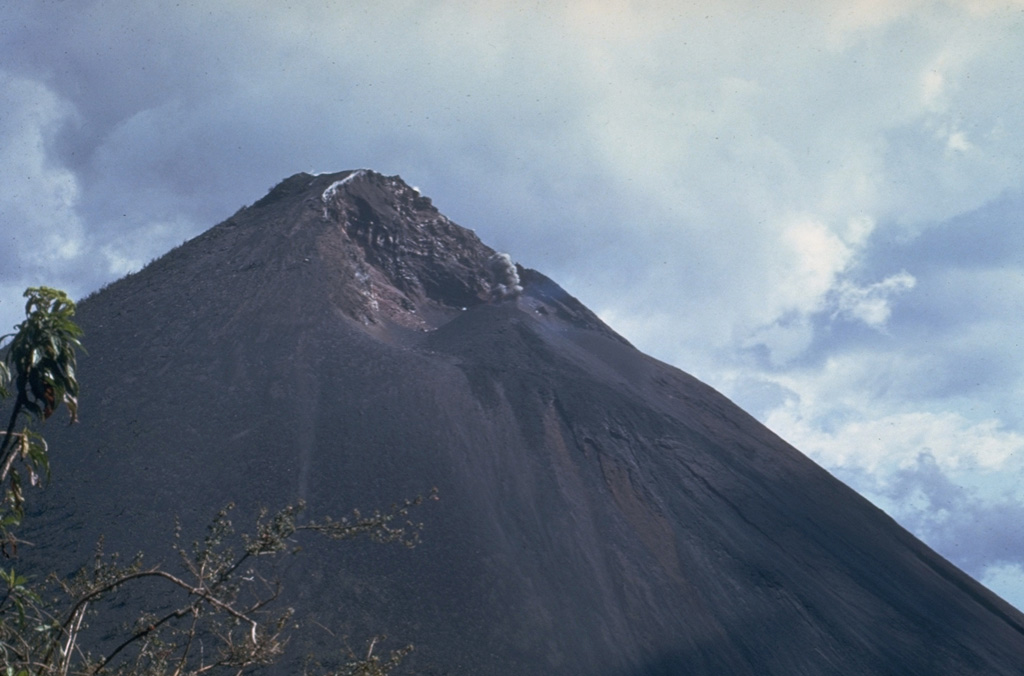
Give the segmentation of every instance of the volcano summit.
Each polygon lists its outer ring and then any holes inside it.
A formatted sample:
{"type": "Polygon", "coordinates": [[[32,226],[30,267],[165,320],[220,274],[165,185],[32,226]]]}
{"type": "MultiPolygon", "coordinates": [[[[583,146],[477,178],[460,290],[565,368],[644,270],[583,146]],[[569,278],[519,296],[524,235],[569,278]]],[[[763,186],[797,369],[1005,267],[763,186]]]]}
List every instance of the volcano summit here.
{"type": "Polygon", "coordinates": [[[441,499],[416,514],[425,522],[420,546],[411,550],[376,545],[312,548],[282,571],[300,627],[293,647],[299,654],[383,630],[398,641],[416,644],[407,666],[419,674],[635,676],[655,675],[1014,674],[1024,673],[1024,616],[929,549],[880,511],[708,386],[638,351],[545,275],[519,267],[438,212],[429,200],[397,178],[362,170],[329,175],[296,174],[222,223],[80,304],[79,317],[89,354],[81,358],[82,424],[49,430],[54,478],[33,521],[38,552],[68,570],[86,560],[101,532],[108,550],[161,552],[177,514],[186,533],[196,532],[229,500],[243,512],[305,500],[313,517],[378,506],[437,487],[441,499]]]}

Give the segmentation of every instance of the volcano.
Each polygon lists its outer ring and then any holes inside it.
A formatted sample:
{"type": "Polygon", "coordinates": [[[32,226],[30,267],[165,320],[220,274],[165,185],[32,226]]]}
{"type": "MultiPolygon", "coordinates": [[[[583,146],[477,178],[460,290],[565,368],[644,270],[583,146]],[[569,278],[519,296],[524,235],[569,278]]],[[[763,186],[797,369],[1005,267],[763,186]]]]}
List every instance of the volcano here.
{"type": "MultiPolygon", "coordinates": [[[[405,666],[419,674],[638,676],[656,675],[1017,674],[1024,672],[1024,616],[924,545],[880,511],[710,387],[638,351],[547,276],[512,263],[447,218],[402,179],[362,170],[288,177],[254,204],[79,304],[88,354],[80,358],[81,424],[48,430],[54,481],[37,499],[31,534],[37,553],[67,570],[87,559],[102,533],[108,550],[160,552],[178,518],[184,532],[198,532],[228,500],[242,513],[304,500],[313,517],[377,507],[436,488],[440,499],[419,509],[423,540],[414,550],[377,544],[313,547],[283,569],[288,603],[301,624],[294,648],[299,652],[378,632],[417,646],[405,666]]],[[[283,663],[270,673],[297,673],[294,663],[283,663]]]]}

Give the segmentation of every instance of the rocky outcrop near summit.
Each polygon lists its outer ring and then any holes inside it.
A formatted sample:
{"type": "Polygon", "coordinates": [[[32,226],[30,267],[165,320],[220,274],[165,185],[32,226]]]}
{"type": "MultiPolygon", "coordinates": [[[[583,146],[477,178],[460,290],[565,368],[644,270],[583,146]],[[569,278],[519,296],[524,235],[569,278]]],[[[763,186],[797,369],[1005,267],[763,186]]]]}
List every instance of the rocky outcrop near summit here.
{"type": "MultiPolygon", "coordinates": [[[[1018,674],[1024,661],[1024,616],[944,560],[882,513],[712,389],[682,372],[638,352],[578,301],[541,273],[522,267],[495,269],[494,251],[397,178],[359,171],[289,177],[256,203],[79,306],[89,354],[81,358],[82,424],[49,432],[55,477],[33,520],[35,552],[67,570],[87,559],[98,536],[105,532],[107,550],[161,552],[178,516],[186,532],[197,532],[226,501],[239,502],[239,522],[258,507],[305,500],[313,517],[375,507],[437,487],[441,499],[416,515],[424,521],[423,543],[413,550],[372,545],[312,546],[281,571],[301,628],[292,647],[294,656],[336,648],[340,636],[361,637],[384,631],[398,644],[415,643],[410,673],[500,675],[533,673],[602,676],[764,674],[1018,674]]],[[[295,660],[274,673],[297,673],[295,660]]]]}

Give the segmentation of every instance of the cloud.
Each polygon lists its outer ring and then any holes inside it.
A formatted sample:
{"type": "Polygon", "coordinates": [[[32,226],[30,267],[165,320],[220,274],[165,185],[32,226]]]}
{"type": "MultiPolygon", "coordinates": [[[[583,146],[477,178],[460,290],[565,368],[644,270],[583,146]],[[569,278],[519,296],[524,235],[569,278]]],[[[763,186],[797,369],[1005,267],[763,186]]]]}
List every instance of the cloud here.
{"type": "Polygon", "coordinates": [[[807,415],[821,414],[812,407],[807,412],[793,400],[769,414],[768,425],[810,455],[829,467],[858,468],[874,475],[884,470],[890,474],[901,471],[927,457],[934,467],[952,472],[965,470],[991,472],[1009,469],[1017,470],[1015,455],[1024,452],[1024,435],[1003,429],[999,421],[992,419],[973,421],[953,412],[912,411],[879,416],[872,410],[869,415],[832,423],[829,429],[807,415]]]}
{"type": "Polygon", "coordinates": [[[67,286],[77,286],[66,268],[76,266],[85,252],[84,229],[78,214],[79,186],[75,175],[54,161],[51,155],[51,142],[55,133],[73,118],[74,112],[70,105],[40,83],[0,72],[0,87],[5,93],[5,103],[0,120],[0,220],[4,236],[4,246],[0,248],[0,267],[4,272],[0,288],[3,293],[3,303],[0,307],[0,335],[21,319],[21,291],[28,286],[37,286],[52,279],[67,286]]]}
{"type": "Polygon", "coordinates": [[[917,281],[906,270],[878,282],[862,287],[845,280],[835,287],[835,303],[834,317],[844,317],[859,320],[874,328],[883,328],[892,311],[890,300],[894,295],[913,289],[917,281]]]}

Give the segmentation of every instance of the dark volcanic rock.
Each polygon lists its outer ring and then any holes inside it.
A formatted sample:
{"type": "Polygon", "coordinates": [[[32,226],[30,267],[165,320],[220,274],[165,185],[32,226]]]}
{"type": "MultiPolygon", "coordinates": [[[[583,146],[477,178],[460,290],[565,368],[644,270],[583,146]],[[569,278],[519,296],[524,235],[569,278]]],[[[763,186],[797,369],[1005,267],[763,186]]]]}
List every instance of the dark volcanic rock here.
{"type": "Polygon", "coordinates": [[[383,630],[397,642],[418,645],[408,664],[420,674],[568,674],[616,676],[667,674],[1019,674],[1024,668],[1024,616],[948,563],[876,509],[713,390],[689,376],[636,351],[576,300],[538,272],[520,269],[522,296],[495,302],[487,270],[492,251],[398,179],[362,171],[327,176],[295,175],[250,207],[79,306],[89,354],[81,361],[82,423],[66,430],[49,429],[55,475],[28,539],[65,569],[86,560],[101,531],[110,550],[164,552],[176,514],[187,532],[197,532],[226,501],[238,501],[242,513],[305,499],[314,517],[379,506],[438,487],[440,500],[416,513],[426,524],[417,549],[357,544],[313,546],[282,570],[302,626],[295,653],[339,644],[322,626],[355,639],[383,630]]]}

